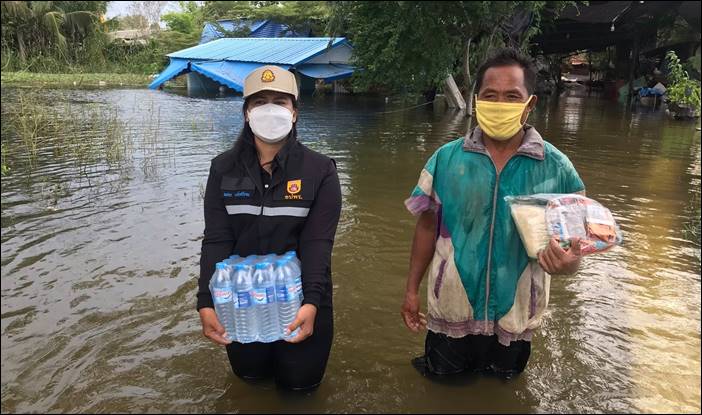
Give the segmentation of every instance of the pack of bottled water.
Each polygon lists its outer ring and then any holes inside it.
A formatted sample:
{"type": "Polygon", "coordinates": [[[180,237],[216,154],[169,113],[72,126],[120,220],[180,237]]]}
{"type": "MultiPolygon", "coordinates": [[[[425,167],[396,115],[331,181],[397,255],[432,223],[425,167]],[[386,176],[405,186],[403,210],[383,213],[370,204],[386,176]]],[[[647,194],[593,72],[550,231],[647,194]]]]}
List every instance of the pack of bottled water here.
{"type": "Polygon", "coordinates": [[[289,339],[297,335],[298,329],[286,335],[286,329],[294,320],[302,302],[301,266],[294,250],[281,255],[272,254],[263,256],[252,255],[244,258],[235,255],[217,264],[209,285],[218,319],[225,329],[229,340],[242,343],[259,342],[271,342],[283,339],[289,339]]]}

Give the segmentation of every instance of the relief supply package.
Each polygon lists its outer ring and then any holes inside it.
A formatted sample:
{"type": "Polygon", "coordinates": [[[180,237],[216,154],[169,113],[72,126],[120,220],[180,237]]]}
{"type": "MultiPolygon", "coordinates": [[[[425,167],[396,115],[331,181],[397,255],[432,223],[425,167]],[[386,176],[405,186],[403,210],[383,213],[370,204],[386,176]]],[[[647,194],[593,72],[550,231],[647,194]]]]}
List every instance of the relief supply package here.
{"type": "Polygon", "coordinates": [[[547,245],[552,236],[556,237],[564,249],[569,248],[571,238],[577,237],[581,239],[581,254],[585,255],[605,251],[616,245],[621,244],[622,238],[621,233],[610,211],[594,200],[575,194],[536,194],[529,196],[508,196],[504,198],[510,207],[512,216],[525,248],[529,257],[536,259],[537,253],[547,245]]]}

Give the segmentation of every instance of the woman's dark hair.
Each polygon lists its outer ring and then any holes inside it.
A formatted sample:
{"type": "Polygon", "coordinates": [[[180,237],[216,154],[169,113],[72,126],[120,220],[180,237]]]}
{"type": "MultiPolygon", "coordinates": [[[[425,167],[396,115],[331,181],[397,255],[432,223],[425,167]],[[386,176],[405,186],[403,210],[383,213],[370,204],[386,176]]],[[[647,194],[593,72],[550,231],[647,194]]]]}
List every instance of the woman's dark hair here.
{"type": "MultiPolygon", "coordinates": [[[[249,124],[246,120],[246,115],[251,99],[257,94],[255,94],[246,98],[243,105],[242,110],[244,117],[244,125],[240,133],[233,146],[235,155],[237,158],[245,151],[250,150],[255,151],[254,140],[254,135],[249,124]]],[[[297,140],[296,122],[294,122],[291,131],[286,139],[289,140],[297,140]]],[[[292,95],[286,94],[291,98],[292,104],[294,109],[298,109],[298,102],[292,95]]]]}
{"type": "Polygon", "coordinates": [[[493,67],[518,66],[522,68],[524,75],[524,86],[529,94],[533,94],[536,86],[536,70],[532,61],[527,57],[516,50],[511,48],[504,48],[499,50],[488,58],[480,67],[477,73],[476,80],[476,86],[475,93],[478,94],[482,85],[485,73],[488,69],[493,67]]]}

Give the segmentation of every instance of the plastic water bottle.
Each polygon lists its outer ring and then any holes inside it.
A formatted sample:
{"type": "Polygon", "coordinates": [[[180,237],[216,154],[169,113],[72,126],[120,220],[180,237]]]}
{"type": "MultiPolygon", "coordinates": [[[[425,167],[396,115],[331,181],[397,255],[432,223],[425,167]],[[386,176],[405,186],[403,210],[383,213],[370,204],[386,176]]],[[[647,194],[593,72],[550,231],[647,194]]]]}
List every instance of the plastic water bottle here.
{"type": "Polygon", "coordinates": [[[227,266],[223,261],[216,264],[215,271],[210,282],[210,288],[212,295],[216,313],[219,321],[223,326],[228,340],[235,340],[235,320],[234,322],[236,300],[234,294],[234,286],[231,273],[227,266]]]}
{"type": "Polygon", "coordinates": [[[303,295],[301,276],[301,267],[299,259],[298,259],[295,251],[288,251],[284,256],[284,258],[290,259],[289,264],[292,270],[292,274],[294,275],[295,286],[299,296],[300,302],[302,302],[304,296],[303,295]]]}
{"type": "Polygon", "coordinates": [[[297,289],[292,261],[290,258],[284,257],[276,261],[275,275],[276,291],[276,298],[278,305],[278,312],[281,335],[285,338],[291,338],[297,335],[299,328],[286,336],[285,331],[294,320],[300,307],[300,298],[297,289]]]}
{"type": "Polygon", "coordinates": [[[234,322],[236,330],[236,341],[243,343],[249,343],[255,341],[255,336],[257,324],[255,311],[251,297],[251,293],[253,289],[252,268],[250,265],[238,263],[234,267],[234,278],[236,289],[236,300],[234,314],[234,322]]]}
{"type": "Polygon", "coordinates": [[[259,341],[266,342],[272,342],[281,338],[281,334],[279,330],[277,305],[275,301],[275,285],[272,264],[264,261],[256,264],[253,276],[254,281],[253,285],[254,289],[253,298],[254,306],[257,310],[259,327],[258,325],[259,341]]]}
{"type": "Polygon", "coordinates": [[[244,259],[235,254],[232,255],[223,261],[221,261],[228,265],[231,269],[233,272],[233,266],[243,260],[244,259]]]}

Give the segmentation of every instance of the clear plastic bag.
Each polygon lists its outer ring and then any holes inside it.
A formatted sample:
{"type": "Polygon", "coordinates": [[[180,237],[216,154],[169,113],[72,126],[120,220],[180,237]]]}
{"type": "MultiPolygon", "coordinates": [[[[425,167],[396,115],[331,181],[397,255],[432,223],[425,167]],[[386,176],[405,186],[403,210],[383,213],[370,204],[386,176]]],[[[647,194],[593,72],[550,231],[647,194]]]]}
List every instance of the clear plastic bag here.
{"type": "Polygon", "coordinates": [[[556,237],[564,249],[569,248],[571,238],[578,237],[581,241],[580,245],[582,255],[587,255],[599,252],[603,252],[622,242],[621,232],[610,211],[596,201],[581,195],[573,194],[537,194],[529,196],[508,196],[504,198],[510,207],[512,216],[525,248],[529,257],[536,258],[539,251],[545,247],[552,236],[556,237]]]}

